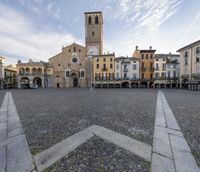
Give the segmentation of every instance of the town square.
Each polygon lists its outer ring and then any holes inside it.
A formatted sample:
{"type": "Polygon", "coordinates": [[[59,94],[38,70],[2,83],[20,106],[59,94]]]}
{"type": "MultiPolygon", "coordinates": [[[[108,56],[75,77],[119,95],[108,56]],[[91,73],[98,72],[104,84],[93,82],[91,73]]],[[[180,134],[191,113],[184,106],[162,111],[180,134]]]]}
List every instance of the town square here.
{"type": "Polygon", "coordinates": [[[59,2],[38,0],[30,1],[19,0],[15,1],[11,0],[7,1],[3,0],[0,4],[0,20],[3,24],[0,30],[0,172],[157,172],[200,172],[200,39],[199,30],[196,30],[200,20],[200,4],[195,0],[190,4],[184,0],[134,1],[113,0],[109,2],[100,2],[93,0],[87,3],[82,0],[78,2],[64,0],[59,2]],[[186,29],[172,30],[170,23],[178,22],[181,24],[182,15],[187,6],[190,11],[190,17],[194,18],[190,26],[184,25],[186,29]],[[161,40],[167,32],[166,40],[161,40]],[[183,33],[182,38],[178,32],[183,33]]]}

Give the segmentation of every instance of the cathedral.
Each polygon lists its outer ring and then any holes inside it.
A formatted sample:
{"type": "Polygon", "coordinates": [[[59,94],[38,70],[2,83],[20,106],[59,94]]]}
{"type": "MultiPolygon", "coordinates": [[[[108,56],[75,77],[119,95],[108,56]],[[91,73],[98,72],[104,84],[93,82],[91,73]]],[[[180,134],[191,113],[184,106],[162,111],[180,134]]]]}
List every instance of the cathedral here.
{"type": "Polygon", "coordinates": [[[90,80],[92,73],[92,59],[91,61],[92,56],[97,55],[101,55],[103,50],[103,21],[102,12],[86,12],[85,15],[85,46],[74,43],[65,47],[63,47],[61,52],[53,57],[49,58],[49,63],[53,68],[53,87],[61,88],[70,87],[86,87],[91,85],[91,80],[90,80]]]}

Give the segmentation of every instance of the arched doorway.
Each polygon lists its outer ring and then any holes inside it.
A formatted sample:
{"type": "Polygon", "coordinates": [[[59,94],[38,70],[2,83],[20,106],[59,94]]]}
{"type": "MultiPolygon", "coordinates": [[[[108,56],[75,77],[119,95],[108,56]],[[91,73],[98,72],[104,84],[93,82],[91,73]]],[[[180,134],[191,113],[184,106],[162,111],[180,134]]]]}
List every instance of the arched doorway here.
{"type": "Polygon", "coordinates": [[[23,79],[22,77],[20,81],[21,85],[21,88],[27,89],[25,88],[30,88],[30,84],[29,86],[30,82],[29,84],[29,78],[25,77],[23,77],[23,79]]]}
{"type": "Polygon", "coordinates": [[[78,87],[78,75],[76,73],[72,73],[71,75],[72,83],[72,87],[78,87]]]}
{"type": "Polygon", "coordinates": [[[36,87],[42,87],[42,79],[39,77],[35,77],[33,80],[33,86],[36,87]]]}

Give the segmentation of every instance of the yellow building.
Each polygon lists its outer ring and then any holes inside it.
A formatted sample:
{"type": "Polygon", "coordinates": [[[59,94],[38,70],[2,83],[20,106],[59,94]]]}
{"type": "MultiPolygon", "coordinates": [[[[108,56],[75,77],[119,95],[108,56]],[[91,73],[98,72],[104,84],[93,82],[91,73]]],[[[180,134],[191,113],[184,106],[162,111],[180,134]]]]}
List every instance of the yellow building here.
{"type": "Polygon", "coordinates": [[[136,48],[133,54],[133,57],[138,58],[140,62],[140,69],[139,73],[140,73],[141,86],[144,87],[151,87],[153,86],[154,74],[154,58],[156,50],[153,50],[151,46],[150,47],[149,49],[145,49],[139,50],[137,45],[136,48]]]}
{"type": "Polygon", "coordinates": [[[95,80],[95,84],[109,83],[113,82],[114,78],[115,70],[115,54],[113,53],[114,54],[109,54],[99,55],[93,56],[93,77],[95,80]]]}

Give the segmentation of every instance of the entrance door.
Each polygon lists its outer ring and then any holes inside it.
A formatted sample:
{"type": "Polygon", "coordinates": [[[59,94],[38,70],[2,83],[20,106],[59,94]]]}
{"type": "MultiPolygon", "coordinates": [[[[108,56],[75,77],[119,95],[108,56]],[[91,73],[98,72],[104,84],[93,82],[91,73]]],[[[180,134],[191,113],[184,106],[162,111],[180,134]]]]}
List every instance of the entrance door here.
{"type": "Polygon", "coordinates": [[[78,78],[73,78],[73,86],[76,87],[78,86],[78,78]]]}

